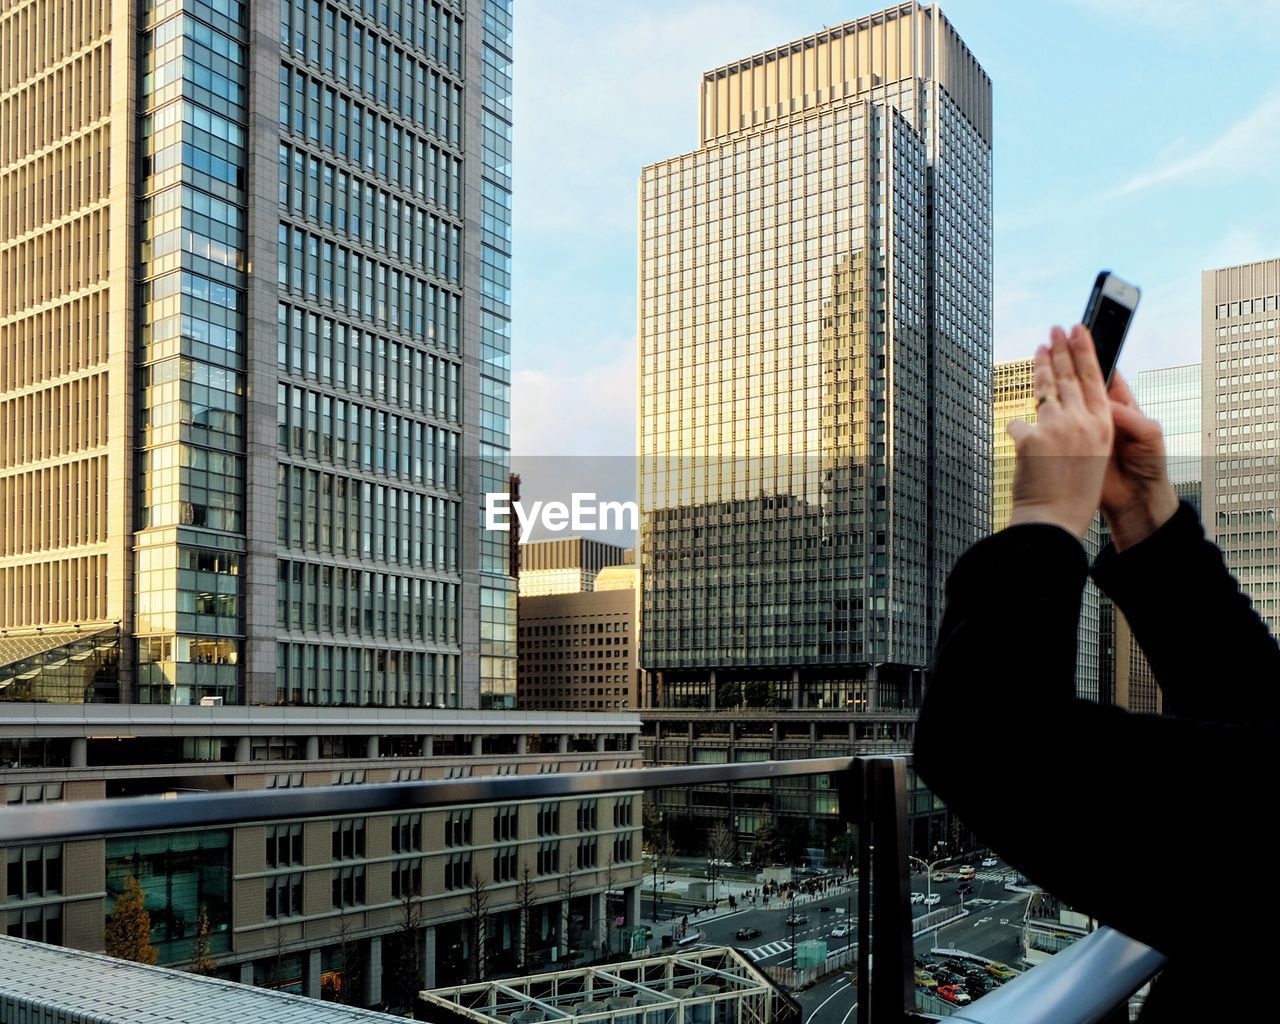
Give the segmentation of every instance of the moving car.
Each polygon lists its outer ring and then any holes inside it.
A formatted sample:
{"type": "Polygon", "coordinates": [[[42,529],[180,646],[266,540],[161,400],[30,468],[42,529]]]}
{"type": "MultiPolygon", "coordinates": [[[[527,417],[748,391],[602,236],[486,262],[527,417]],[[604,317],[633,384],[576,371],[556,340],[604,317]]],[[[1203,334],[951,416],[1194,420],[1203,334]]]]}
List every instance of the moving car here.
{"type": "Polygon", "coordinates": [[[1017,972],[1008,967],[1008,965],[1001,962],[992,962],[985,965],[986,971],[994,977],[1002,981],[1006,981],[1017,976],[1017,972]]]}
{"type": "Polygon", "coordinates": [[[843,922],[836,925],[832,930],[831,937],[836,938],[842,938],[847,937],[850,933],[850,926],[846,923],[843,922]]]}
{"type": "Polygon", "coordinates": [[[956,892],[959,895],[968,895],[974,893],[974,886],[968,882],[964,882],[957,887],[956,892]]]}
{"type": "Polygon", "coordinates": [[[788,926],[807,924],[808,919],[806,915],[793,913],[785,919],[784,924],[788,926]]]}
{"type": "Polygon", "coordinates": [[[939,985],[936,991],[938,996],[956,1005],[966,1005],[971,1002],[971,996],[967,991],[954,984],[952,985],[939,985]]]}
{"type": "Polygon", "coordinates": [[[921,892],[911,892],[911,904],[913,905],[923,903],[925,899],[925,894],[921,892]]]}
{"type": "Polygon", "coordinates": [[[941,902],[942,898],[940,894],[936,893],[932,893],[925,898],[924,902],[926,906],[935,906],[941,902]]]}
{"type": "Polygon", "coordinates": [[[993,868],[998,866],[998,860],[993,857],[987,857],[981,861],[981,868],[993,868]]]}
{"type": "Polygon", "coordinates": [[[747,926],[739,929],[736,933],[737,940],[747,940],[755,938],[761,935],[760,929],[753,927],[747,926]]]}

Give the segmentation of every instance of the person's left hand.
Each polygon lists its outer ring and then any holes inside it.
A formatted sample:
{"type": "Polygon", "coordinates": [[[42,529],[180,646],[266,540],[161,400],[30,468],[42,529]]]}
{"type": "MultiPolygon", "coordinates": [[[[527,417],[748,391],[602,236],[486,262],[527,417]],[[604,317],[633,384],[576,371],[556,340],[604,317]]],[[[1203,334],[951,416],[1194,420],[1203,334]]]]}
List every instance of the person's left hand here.
{"type": "Polygon", "coordinates": [[[1010,421],[1007,430],[1017,449],[1010,524],[1043,523],[1058,525],[1082,539],[1098,509],[1103,482],[1113,443],[1113,422],[1111,405],[1089,331],[1077,324],[1068,336],[1059,326],[1052,329],[1050,346],[1037,348],[1034,363],[1035,393],[1039,402],[1038,422],[1033,425],[1021,420],[1010,421]]]}

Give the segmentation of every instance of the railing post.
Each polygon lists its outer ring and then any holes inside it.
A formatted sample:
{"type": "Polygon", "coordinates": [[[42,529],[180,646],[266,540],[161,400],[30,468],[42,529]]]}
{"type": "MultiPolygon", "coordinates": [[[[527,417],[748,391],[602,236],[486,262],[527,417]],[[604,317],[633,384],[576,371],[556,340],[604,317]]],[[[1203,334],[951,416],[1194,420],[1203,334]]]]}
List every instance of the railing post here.
{"type": "Polygon", "coordinates": [[[860,757],[841,793],[842,814],[849,816],[846,806],[853,807],[852,819],[858,824],[859,906],[857,972],[858,1024],[900,1024],[915,1009],[908,867],[909,832],[906,810],[906,759],[901,757],[860,757]]]}

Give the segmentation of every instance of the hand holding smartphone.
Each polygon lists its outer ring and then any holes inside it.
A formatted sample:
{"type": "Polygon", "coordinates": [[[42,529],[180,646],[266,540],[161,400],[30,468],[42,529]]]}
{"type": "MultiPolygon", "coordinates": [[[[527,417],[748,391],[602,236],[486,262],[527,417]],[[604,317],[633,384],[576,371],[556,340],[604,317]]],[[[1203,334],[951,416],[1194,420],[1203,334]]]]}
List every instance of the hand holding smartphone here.
{"type": "Polygon", "coordinates": [[[1140,289],[1104,269],[1097,276],[1081,322],[1091,332],[1100,367],[1109,388],[1120,351],[1140,298],[1140,289]]]}

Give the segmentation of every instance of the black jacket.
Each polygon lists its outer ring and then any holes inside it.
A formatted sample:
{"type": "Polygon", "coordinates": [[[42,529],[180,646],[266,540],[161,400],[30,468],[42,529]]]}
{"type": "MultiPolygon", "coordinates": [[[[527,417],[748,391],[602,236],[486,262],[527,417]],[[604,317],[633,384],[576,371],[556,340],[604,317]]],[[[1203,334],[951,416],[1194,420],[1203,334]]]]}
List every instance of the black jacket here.
{"type": "Polygon", "coordinates": [[[1074,698],[1074,673],[1080,600],[1088,569],[1084,548],[1068,531],[1049,525],[1013,526],[978,543],[959,560],[948,581],[947,600],[927,693],[916,728],[915,765],[922,779],[974,832],[1037,883],[1080,910],[1165,953],[1170,963],[1154,985],[1142,1021],[1224,1020],[1270,1003],[1248,963],[1271,946],[1277,907],[1249,891],[1270,884],[1256,866],[1268,857],[1280,730],[1280,649],[1226,568],[1219,548],[1207,541],[1195,511],[1185,503],[1164,527],[1122,554],[1105,548],[1093,566],[1093,577],[1126,617],[1162,688],[1166,716],[1142,715],[1074,698]]]}

